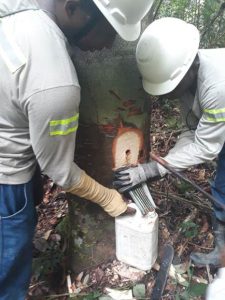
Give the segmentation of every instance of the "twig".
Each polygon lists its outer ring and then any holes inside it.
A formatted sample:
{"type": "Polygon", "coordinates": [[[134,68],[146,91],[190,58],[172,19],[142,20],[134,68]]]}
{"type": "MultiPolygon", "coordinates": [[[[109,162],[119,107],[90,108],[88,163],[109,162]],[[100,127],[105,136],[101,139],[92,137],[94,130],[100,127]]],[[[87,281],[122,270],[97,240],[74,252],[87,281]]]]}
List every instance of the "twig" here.
{"type": "Polygon", "coordinates": [[[67,286],[69,294],[69,295],[73,294],[73,291],[71,279],[70,275],[67,275],[67,286]]]}
{"type": "Polygon", "coordinates": [[[165,144],[165,151],[167,154],[168,150],[168,147],[171,139],[174,134],[173,130],[170,134],[170,135],[165,144]]]}
{"type": "Polygon", "coordinates": [[[193,194],[193,200],[188,199],[174,194],[161,192],[162,191],[157,191],[154,189],[150,188],[151,194],[155,197],[161,196],[165,198],[169,198],[167,199],[170,200],[177,202],[178,201],[183,203],[184,202],[185,202],[190,205],[194,206],[205,211],[205,210],[212,211],[212,207],[204,200],[200,203],[198,197],[195,197],[193,194]]]}
{"type": "Polygon", "coordinates": [[[213,278],[210,272],[210,270],[209,265],[206,265],[206,267],[208,278],[209,283],[211,283],[213,280],[213,278]]]}
{"type": "Polygon", "coordinates": [[[177,256],[180,257],[181,257],[181,256],[185,250],[189,242],[189,238],[183,243],[185,244],[182,244],[180,248],[177,256]]]}
{"type": "Polygon", "coordinates": [[[161,218],[169,214],[171,212],[168,211],[164,213],[159,215],[160,219],[161,218]]]}
{"type": "Polygon", "coordinates": [[[171,175],[175,176],[175,177],[179,178],[188,183],[193,187],[204,195],[204,196],[215,204],[220,208],[224,210],[225,210],[225,205],[221,203],[214,197],[210,194],[204,190],[198,185],[183,174],[172,167],[171,167],[169,163],[162,158],[158,156],[151,152],[150,155],[151,159],[155,161],[161,165],[171,173],[171,175]]]}
{"type": "Polygon", "coordinates": [[[189,241],[188,240],[188,244],[193,245],[191,246],[195,246],[201,249],[206,250],[212,250],[214,249],[210,247],[206,247],[200,246],[189,241]]]}
{"type": "Polygon", "coordinates": [[[45,281],[42,281],[38,282],[30,286],[29,289],[32,289],[44,283],[45,283],[45,281]]]}

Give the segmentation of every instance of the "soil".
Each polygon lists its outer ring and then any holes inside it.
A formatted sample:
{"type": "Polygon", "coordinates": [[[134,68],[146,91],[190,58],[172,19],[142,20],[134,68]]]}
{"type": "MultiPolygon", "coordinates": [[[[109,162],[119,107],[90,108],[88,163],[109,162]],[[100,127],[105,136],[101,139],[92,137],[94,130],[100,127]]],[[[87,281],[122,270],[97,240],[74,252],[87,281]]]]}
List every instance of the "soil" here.
{"type": "MultiPolygon", "coordinates": [[[[34,269],[29,291],[28,299],[69,299],[69,292],[76,293],[78,299],[98,299],[100,294],[105,292],[106,287],[123,289],[130,288],[138,283],[144,283],[146,290],[146,299],[151,299],[151,293],[161,261],[163,245],[170,243],[174,246],[175,255],[173,263],[177,271],[174,279],[169,275],[162,299],[205,299],[201,296],[191,287],[207,284],[217,270],[204,268],[200,269],[190,266],[189,256],[192,251],[209,252],[213,247],[214,240],[210,222],[211,205],[201,194],[183,182],[169,175],[165,178],[149,184],[152,195],[158,207],[159,223],[159,255],[156,264],[152,270],[144,275],[140,273],[138,278],[134,277],[126,278],[118,274],[118,268],[125,268],[112,256],[108,261],[98,265],[79,274],[68,274],[66,253],[67,245],[59,229],[68,212],[68,207],[65,193],[45,176],[45,198],[38,208],[39,220],[34,241],[34,269]],[[183,277],[187,284],[180,284],[178,277],[183,277]],[[68,286],[68,279],[72,280],[68,286]]],[[[163,157],[174,145],[177,137],[180,133],[180,112],[175,103],[154,101],[152,109],[151,122],[151,146],[154,153],[163,157]]],[[[191,168],[184,174],[210,193],[209,179],[213,177],[216,168],[212,165],[202,165],[191,168]]],[[[127,274],[131,274],[134,270],[127,270],[127,274]]]]}

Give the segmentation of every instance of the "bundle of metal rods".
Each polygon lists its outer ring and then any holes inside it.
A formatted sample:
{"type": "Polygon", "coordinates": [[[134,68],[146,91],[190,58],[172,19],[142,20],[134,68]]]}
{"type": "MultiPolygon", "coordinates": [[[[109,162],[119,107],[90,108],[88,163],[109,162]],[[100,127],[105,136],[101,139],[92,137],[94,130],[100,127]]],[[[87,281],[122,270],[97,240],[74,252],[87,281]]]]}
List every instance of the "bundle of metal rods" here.
{"type": "Polygon", "coordinates": [[[155,210],[156,206],[153,200],[147,185],[148,184],[144,183],[138,186],[134,189],[130,191],[129,192],[130,195],[132,199],[140,210],[143,215],[145,215],[155,210]]]}

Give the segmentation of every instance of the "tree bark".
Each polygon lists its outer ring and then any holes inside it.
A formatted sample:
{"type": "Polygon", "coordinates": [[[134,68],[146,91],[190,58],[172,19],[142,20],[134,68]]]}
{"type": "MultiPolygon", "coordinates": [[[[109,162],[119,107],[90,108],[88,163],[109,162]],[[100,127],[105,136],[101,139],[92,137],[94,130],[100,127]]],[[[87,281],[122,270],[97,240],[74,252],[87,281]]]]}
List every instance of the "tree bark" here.
{"type": "MultiPolygon", "coordinates": [[[[100,52],[77,52],[74,59],[81,87],[80,121],[76,144],[75,160],[87,173],[105,186],[111,187],[112,179],[112,169],[127,165],[147,161],[149,154],[149,133],[150,101],[149,97],[143,90],[140,76],[136,66],[135,55],[136,44],[122,42],[118,37],[112,50],[104,50],[100,52]]],[[[114,219],[110,218],[98,207],[82,199],[78,199],[69,195],[70,237],[70,268],[76,272],[99,263],[115,255],[114,234],[114,219]]]]}

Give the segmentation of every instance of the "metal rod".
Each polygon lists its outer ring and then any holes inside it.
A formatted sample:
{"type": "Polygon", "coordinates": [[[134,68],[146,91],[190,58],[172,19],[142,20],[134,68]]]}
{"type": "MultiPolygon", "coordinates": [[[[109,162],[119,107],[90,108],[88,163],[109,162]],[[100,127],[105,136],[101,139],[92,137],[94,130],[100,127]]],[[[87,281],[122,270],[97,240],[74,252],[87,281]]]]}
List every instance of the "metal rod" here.
{"type": "Polygon", "coordinates": [[[225,210],[225,205],[221,203],[215,198],[210,194],[202,189],[199,185],[196,184],[191,180],[185,176],[181,173],[177,171],[166,162],[165,160],[151,152],[150,155],[150,156],[153,160],[157,162],[161,165],[166,169],[170,171],[172,175],[173,175],[183,180],[191,185],[205,196],[215,204],[224,210],[225,210]]]}
{"type": "Polygon", "coordinates": [[[138,201],[142,203],[142,205],[146,207],[145,212],[146,210],[146,215],[149,211],[150,212],[154,211],[154,208],[149,198],[145,192],[144,187],[143,189],[143,184],[141,187],[137,188],[136,187],[136,191],[138,196],[138,201]]]}
{"type": "Polygon", "coordinates": [[[144,208],[145,206],[145,213],[147,213],[149,209],[148,208],[148,207],[145,202],[141,195],[140,190],[141,189],[136,189],[136,193],[138,200],[143,206],[144,208]]]}
{"type": "Polygon", "coordinates": [[[142,186],[144,192],[148,199],[148,200],[151,204],[154,209],[158,208],[157,207],[155,204],[150,192],[146,183],[143,183],[142,186]]]}
{"type": "Polygon", "coordinates": [[[135,195],[134,190],[129,192],[131,196],[135,203],[138,207],[142,213],[143,215],[147,212],[145,212],[145,209],[142,204],[143,203],[141,203],[137,200],[137,196],[135,195]]]}
{"type": "Polygon", "coordinates": [[[151,211],[153,207],[147,196],[142,188],[140,188],[139,191],[139,193],[141,201],[143,201],[145,204],[149,212],[150,211],[151,211]]]}
{"type": "Polygon", "coordinates": [[[148,209],[145,203],[144,204],[139,194],[139,188],[136,188],[134,191],[136,201],[138,201],[138,202],[143,208],[145,215],[148,211],[148,209]]]}

